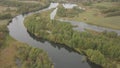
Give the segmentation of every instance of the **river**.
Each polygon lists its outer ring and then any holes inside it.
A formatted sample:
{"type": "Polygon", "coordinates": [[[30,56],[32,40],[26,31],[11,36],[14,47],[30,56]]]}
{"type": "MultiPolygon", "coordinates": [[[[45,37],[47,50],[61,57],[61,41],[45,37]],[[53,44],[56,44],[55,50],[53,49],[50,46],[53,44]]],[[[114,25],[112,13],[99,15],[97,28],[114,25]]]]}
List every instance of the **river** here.
{"type": "MultiPolygon", "coordinates": [[[[58,44],[53,43],[46,40],[38,40],[30,34],[28,32],[25,26],[24,25],[24,21],[25,17],[31,14],[39,12],[48,10],[56,7],[54,7],[55,4],[57,8],[58,3],[51,3],[50,7],[47,8],[39,11],[30,13],[26,15],[19,15],[13,18],[11,23],[8,26],[10,36],[11,36],[15,39],[21,42],[29,44],[30,46],[42,49],[47,52],[48,55],[53,63],[55,68],[100,68],[96,65],[95,64],[91,64],[91,63],[86,61],[84,62],[82,61],[84,56],[84,55],[79,54],[79,53],[71,48],[68,47],[64,45],[58,44]]],[[[57,10],[56,8],[55,10],[57,10]]]]}
{"type": "MultiPolygon", "coordinates": [[[[27,31],[27,30],[24,25],[24,23],[23,23],[26,16],[20,15],[19,15],[12,19],[12,22],[8,25],[9,33],[13,38],[21,42],[23,42],[29,44],[31,46],[42,49],[48,53],[48,55],[54,64],[55,68],[81,68],[79,67],[86,68],[91,68],[91,66],[86,62],[82,62],[83,55],[81,55],[76,52],[70,48],[66,47],[63,45],[55,44],[51,43],[48,41],[38,41],[32,37],[30,35],[27,31]]],[[[53,8],[51,5],[53,5],[53,2],[50,6],[52,7],[50,7],[46,9],[41,10],[38,12],[42,11],[45,11],[49,9],[53,8]]],[[[30,13],[28,15],[32,14],[34,13],[30,13]]]]}

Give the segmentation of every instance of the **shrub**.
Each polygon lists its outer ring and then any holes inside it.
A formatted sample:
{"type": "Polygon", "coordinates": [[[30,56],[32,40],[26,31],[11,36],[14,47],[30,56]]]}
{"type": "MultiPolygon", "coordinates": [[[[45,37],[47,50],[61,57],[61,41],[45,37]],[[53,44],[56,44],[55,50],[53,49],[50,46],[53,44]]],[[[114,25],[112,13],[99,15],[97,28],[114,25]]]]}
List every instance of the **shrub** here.
{"type": "Polygon", "coordinates": [[[87,56],[89,56],[89,59],[94,62],[94,63],[99,64],[103,66],[106,64],[106,60],[104,56],[100,51],[96,50],[88,49],[86,52],[87,56]]]}
{"type": "Polygon", "coordinates": [[[107,14],[106,16],[108,17],[115,16],[120,16],[120,11],[115,11],[117,12],[112,12],[107,14]]]}
{"type": "Polygon", "coordinates": [[[120,11],[120,9],[116,8],[110,8],[102,10],[102,13],[108,13],[113,12],[120,11]]]}
{"type": "Polygon", "coordinates": [[[97,9],[108,9],[104,6],[96,6],[97,9]]]}
{"type": "Polygon", "coordinates": [[[75,7],[72,9],[65,9],[64,7],[60,6],[58,10],[57,15],[61,17],[73,17],[79,14],[79,13],[84,11],[84,10],[77,7],[75,7]]]}
{"type": "Polygon", "coordinates": [[[9,14],[0,14],[0,18],[1,20],[5,19],[9,19],[12,18],[12,15],[8,13],[9,14]]]}
{"type": "Polygon", "coordinates": [[[92,4],[92,2],[83,2],[82,4],[85,6],[91,6],[92,4]]]}

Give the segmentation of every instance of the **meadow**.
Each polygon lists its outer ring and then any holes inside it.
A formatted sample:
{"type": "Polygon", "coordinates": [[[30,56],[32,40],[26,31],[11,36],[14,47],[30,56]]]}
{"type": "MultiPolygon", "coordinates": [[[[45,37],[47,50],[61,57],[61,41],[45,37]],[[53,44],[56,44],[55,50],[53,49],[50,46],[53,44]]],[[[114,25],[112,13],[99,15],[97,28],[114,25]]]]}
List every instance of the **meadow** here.
{"type": "MultiPolygon", "coordinates": [[[[118,1],[118,3],[116,2],[103,2],[99,3],[94,3],[88,6],[81,4],[78,5],[81,6],[87,9],[83,12],[79,12],[79,14],[77,15],[72,15],[75,17],[62,17],[64,18],[62,19],[72,20],[76,21],[83,22],[99,26],[100,26],[116,29],[120,29],[120,6],[119,8],[120,5],[118,1]]],[[[56,18],[59,19],[57,18],[62,18],[61,16],[57,15],[56,18]]]]}

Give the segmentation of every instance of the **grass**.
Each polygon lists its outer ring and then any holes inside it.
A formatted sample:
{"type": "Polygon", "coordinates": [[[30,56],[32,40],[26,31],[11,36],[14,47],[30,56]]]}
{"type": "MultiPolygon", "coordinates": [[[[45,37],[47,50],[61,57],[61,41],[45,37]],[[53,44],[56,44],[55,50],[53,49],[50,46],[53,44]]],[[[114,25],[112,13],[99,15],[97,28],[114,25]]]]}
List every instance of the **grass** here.
{"type": "Polygon", "coordinates": [[[80,14],[79,15],[79,16],[74,17],[73,20],[85,22],[91,24],[100,26],[107,27],[115,29],[120,29],[120,16],[107,17],[103,17],[105,16],[103,15],[98,11],[94,9],[89,9],[91,10],[87,10],[87,11],[80,14]]]}
{"type": "Polygon", "coordinates": [[[0,12],[1,14],[3,10],[4,11],[8,8],[4,6],[0,6],[0,12]]]}
{"type": "MultiPolygon", "coordinates": [[[[26,67],[27,65],[28,60],[24,60],[23,58],[25,57],[19,57],[22,55],[18,52],[22,51],[19,49],[21,48],[23,48],[26,49],[24,50],[29,52],[33,50],[29,50],[29,48],[39,50],[37,51],[41,51],[42,52],[37,52],[38,55],[38,53],[41,55],[36,57],[38,58],[35,58],[38,62],[37,62],[33,64],[30,65],[33,66],[34,64],[42,66],[46,66],[44,67],[49,68],[50,66],[52,63],[49,59],[46,53],[47,52],[45,52],[42,50],[37,48],[31,47],[24,43],[18,42],[18,41],[13,39],[13,38],[8,35],[8,33],[9,32],[4,32],[4,28],[5,30],[9,30],[7,28],[7,24],[8,24],[11,18],[9,19],[0,20],[0,28],[1,28],[0,32],[0,36],[2,36],[2,35],[5,37],[5,40],[4,40],[0,38],[0,48],[1,46],[0,51],[0,68],[18,68],[17,64],[16,63],[16,57],[18,57],[21,61],[22,59],[23,64],[22,62],[22,67],[20,68],[29,68],[31,67],[26,67]],[[42,60],[44,61],[43,65],[39,63],[43,62],[41,60],[37,60],[40,59],[37,57],[41,57],[42,55],[42,60]],[[7,34],[7,36],[4,36],[6,34],[7,34]],[[2,27],[5,26],[5,28],[2,27]],[[49,66],[49,67],[45,67],[48,66],[49,66]]],[[[12,14],[13,17],[17,15],[18,14],[17,9],[18,11],[17,7],[10,7],[4,6],[0,6],[1,10],[0,8],[0,14],[4,14],[8,13],[12,14]]],[[[35,62],[34,61],[30,59],[34,59],[32,58],[30,58],[29,53],[25,54],[23,54],[27,52],[25,52],[22,54],[24,56],[28,55],[27,59],[28,57],[31,61],[31,62],[35,62]]],[[[54,67],[53,64],[52,67],[54,67]]]]}
{"type": "Polygon", "coordinates": [[[0,20],[0,26],[5,25],[7,25],[9,20],[0,20]]]}
{"type": "Polygon", "coordinates": [[[100,6],[107,7],[111,7],[116,6],[117,3],[115,2],[103,2],[99,3],[93,4],[93,6],[100,6]]]}
{"type": "Polygon", "coordinates": [[[120,64],[119,65],[118,63],[117,68],[120,68],[120,64]]]}
{"type": "Polygon", "coordinates": [[[16,57],[18,57],[22,62],[22,66],[21,64],[22,67],[20,68],[30,68],[28,67],[26,62],[27,62],[29,61],[23,58],[26,58],[32,61],[29,62],[33,62],[33,60],[31,59],[35,59],[30,57],[32,56],[31,55],[39,54],[40,55],[36,56],[36,60],[40,62],[34,62],[35,63],[31,65],[31,64],[29,65],[34,66],[34,64],[36,64],[42,66],[45,65],[45,67],[50,68],[51,68],[51,64],[52,64],[47,55],[46,52],[45,52],[42,50],[37,48],[31,47],[24,43],[19,42],[15,40],[8,35],[3,49],[2,47],[0,50],[0,64],[1,68],[18,68],[17,64],[16,63],[16,57]],[[34,49],[39,51],[41,51],[34,54],[31,54],[31,53],[34,49]],[[42,60],[42,61],[37,58],[42,57],[43,57],[42,60]],[[22,50],[24,49],[24,52],[22,53],[19,52],[22,50]],[[43,65],[42,64],[41,62],[44,61],[43,65]],[[26,56],[28,57],[25,57],[26,56]]]}
{"type": "Polygon", "coordinates": [[[39,1],[20,1],[18,2],[28,3],[32,3],[39,4],[39,1]]]}
{"type": "Polygon", "coordinates": [[[11,68],[16,68],[15,60],[16,52],[17,52],[16,45],[20,44],[21,43],[17,42],[10,37],[8,36],[6,41],[6,45],[5,48],[0,51],[0,64],[1,68],[8,68],[11,67],[9,68],[13,67],[11,68]]]}
{"type": "MultiPolygon", "coordinates": [[[[103,3],[98,3],[94,4],[91,6],[87,7],[86,11],[81,13],[79,13],[79,15],[72,18],[64,18],[62,19],[73,20],[83,22],[95,25],[100,26],[111,28],[116,29],[120,29],[120,16],[105,17],[105,14],[102,14],[100,9],[97,8],[97,6],[100,6],[101,8],[101,6],[106,8],[117,7],[117,3],[113,2],[101,2],[103,3]]],[[[60,18],[62,17],[58,17],[58,16],[55,18],[60,18]]]]}

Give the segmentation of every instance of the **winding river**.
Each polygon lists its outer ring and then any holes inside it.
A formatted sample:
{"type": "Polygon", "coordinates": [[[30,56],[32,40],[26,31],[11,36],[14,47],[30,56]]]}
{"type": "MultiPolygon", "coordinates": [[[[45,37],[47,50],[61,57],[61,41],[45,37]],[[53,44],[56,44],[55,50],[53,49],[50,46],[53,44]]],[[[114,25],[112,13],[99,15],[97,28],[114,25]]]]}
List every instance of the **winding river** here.
{"type": "MultiPolygon", "coordinates": [[[[25,27],[23,21],[24,23],[25,16],[21,15],[19,15],[12,19],[12,22],[8,25],[9,33],[13,38],[21,42],[27,43],[28,44],[34,47],[42,49],[48,53],[48,55],[51,59],[54,64],[55,68],[91,68],[91,66],[86,62],[82,62],[82,58],[84,57],[70,48],[66,47],[63,45],[55,44],[51,43],[48,41],[38,41],[30,36],[30,34],[28,33],[26,28],[25,27]]],[[[49,10],[50,9],[55,7],[51,6],[54,4],[51,4],[49,8],[38,11],[38,12],[43,11],[49,10]]],[[[31,14],[33,13],[30,13],[27,15],[31,14]]]]}
{"type": "Polygon", "coordinates": [[[48,10],[54,8],[55,8],[55,5],[57,8],[58,3],[51,3],[51,4],[48,8],[35,12],[30,13],[24,16],[25,15],[19,15],[12,19],[12,22],[8,25],[9,33],[13,38],[21,42],[29,44],[31,46],[42,49],[48,53],[48,55],[53,63],[55,68],[100,68],[96,65],[86,61],[84,63],[82,60],[84,56],[85,55],[80,55],[79,53],[72,49],[64,45],[57,44],[49,42],[50,41],[43,40],[39,40],[39,41],[34,37],[28,33],[26,28],[25,27],[23,22],[24,22],[25,17],[31,14],[39,12],[48,10]]]}

